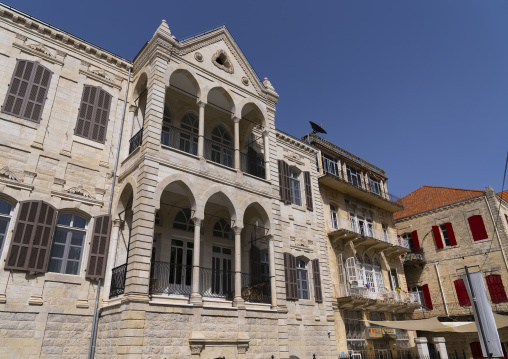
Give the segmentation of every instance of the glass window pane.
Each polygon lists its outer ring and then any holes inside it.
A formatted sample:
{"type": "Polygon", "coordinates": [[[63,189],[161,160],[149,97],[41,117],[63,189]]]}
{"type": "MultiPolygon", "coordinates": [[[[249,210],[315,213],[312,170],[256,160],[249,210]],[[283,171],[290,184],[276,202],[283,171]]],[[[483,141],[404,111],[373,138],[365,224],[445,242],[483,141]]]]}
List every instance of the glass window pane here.
{"type": "Polygon", "coordinates": [[[9,218],[0,217],[0,234],[5,235],[8,227],[9,222],[9,218]]]}
{"type": "Polygon", "coordinates": [[[65,245],[54,243],[51,254],[52,259],[53,258],[63,258],[65,249],[65,245]]]}
{"type": "Polygon", "coordinates": [[[81,247],[76,247],[72,246],[69,248],[68,259],[77,260],[79,261],[81,257],[81,247]]]}
{"type": "Polygon", "coordinates": [[[86,226],[86,220],[83,218],[79,216],[74,216],[73,227],[78,228],[83,228],[83,230],[86,226]]]}
{"type": "Polygon", "coordinates": [[[72,244],[70,245],[82,247],[83,243],[85,237],[85,233],[84,232],[76,231],[72,231],[71,243],[72,244]]]}
{"type": "Polygon", "coordinates": [[[10,204],[4,201],[0,200],[0,213],[3,214],[10,215],[10,214],[12,207],[10,204]]]}
{"type": "Polygon", "coordinates": [[[55,233],[54,239],[54,243],[60,243],[65,244],[66,242],[68,230],[67,230],[60,228],[57,227],[55,233]]]}
{"type": "Polygon", "coordinates": [[[71,225],[72,215],[70,214],[62,214],[58,216],[58,224],[60,225],[69,226],[71,225]]]}
{"type": "Polygon", "coordinates": [[[62,260],[58,259],[53,259],[53,257],[50,261],[48,269],[49,272],[55,272],[59,273],[60,272],[60,268],[61,266],[62,260]]]}
{"type": "Polygon", "coordinates": [[[79,263],[78,261],[68,261],[67,264],[65,272],[65,274],[69,274],[78,275],[79,263]]]}

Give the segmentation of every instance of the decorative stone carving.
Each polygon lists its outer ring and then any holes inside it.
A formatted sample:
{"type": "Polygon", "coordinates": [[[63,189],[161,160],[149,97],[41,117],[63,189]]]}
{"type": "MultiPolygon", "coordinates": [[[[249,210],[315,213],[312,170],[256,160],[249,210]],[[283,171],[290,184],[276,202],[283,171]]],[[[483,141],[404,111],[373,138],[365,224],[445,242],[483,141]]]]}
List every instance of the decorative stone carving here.
{"type": "Polygon", "coordinates": [[[191,354],[194,355],[199,355],[201,352],[204,346],[205,345],[190,345],[191,354]]]}
{"type": "Polygon", "coordinates": [[[234,73],[234,67],[227,54],[224,49],[219,49],[213,54],[212,59],[212,63],[217,67],[223,70],[228,73],[234,73]]]}
{"type": "Polygon", "coordinates": [[[238,354],[245,354],[247,352],[248,348],[248,344],[238,344],[237,348],[238,352],[238,354]]]}
{"type": "Polygon", "coordinates": [[[271,83],[268,79],[269,78],[265,77],[263,83],[263,84],[267,89],[275,92],[275,90],[271,83]]]}
{"type": "Polygon", "coordinates": [[[247,86],[249,85],[249,80],[248,78],[244,76],[241,80],[244,85],[247,86]]]}
{"type": "Polygon", "coordinates": [[[77,187],[73,187],[66,190],[66,192],[67,192],[74,195],[86,198],[90,198],[92,199],[95,197],[92,197],[90,193],[83,188],[84,187],[80,185],[77,187]]]}
{"type": "Polygon", "coordinates": [[[112,79],[110,75],[104,70],[99,68],[90,68],[89,71],[109,81],[112,81],[112,79]]]}
{"type": "Polygon", "coordinates": [[[55,56],[46,46],[41,43],[33,43],[31,44],[27,44],[28,47],[36,51],[42,52],[43,54],[51,57],[55,57],[55,56]]]}
{"type": "Polygon", "coordinates": [[[0,177],[7,178],[5,179],[12,180],[18,182],[23,182],[23,180],[19,179],[20,178],[7,167],[9,166],[6,166],[1,169],[0,170],[0,177]]]}
{"type": "Polygon", "coordinates": [[[196,52],[194,55],[194,57],[198,62],[202,62],[203,60],[203,56],[200,52],[196,52]]]}

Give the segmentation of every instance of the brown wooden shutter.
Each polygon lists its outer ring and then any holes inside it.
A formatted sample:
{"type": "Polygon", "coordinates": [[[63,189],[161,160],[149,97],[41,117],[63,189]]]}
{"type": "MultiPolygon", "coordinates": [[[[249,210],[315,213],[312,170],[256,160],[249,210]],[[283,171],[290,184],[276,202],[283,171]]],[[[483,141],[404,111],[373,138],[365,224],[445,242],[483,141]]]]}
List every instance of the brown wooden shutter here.
{"type": "Polygon", "coordinates": [[[109,114],[111,99],[111,95],[102,89],[98,88],[97,100],[95,108],[94,120],[90,139],[97,142],[104,143],[105,141],[108,122],[109,114]]]}
{"type": "MultiPolygon", "coordinates": [[[[251,245],[250,253],[251,271],[251,275],[255,276],[259,276],[261,273],[261,268],[260,255],[261,255],[260,251],[258,247],[254,245],[251,245]]],[[[256,280],[258,279],[260,278],[256,278],[256,280]]]]}
{"type": "Polygon", "coordinates": [[[289,170],[289,166],[286,162],[282,160],[278,160],[279,178],[279,191],[281,199],[283,202],[288,204],[291,203],[290,181],[289,170]]]}
{"type": "Polygon", "coordinates": [[[88,265],[86,273],[86,278],[91,279],[100,279],[104,278],[106,267],[108,248],[109,250],[109,241],[111,225],[111,215],[102,215],[94,218],[94,227],[89,255],[88,265]]]}
{"type": "Polygon", "coordinates": [[[303,171],[304,177],[304,181],[306,198],[306,202],[307,208],[309,211],[313,211],[312,193],[311,186],[310,172],[306,171],[304,173],[303,171]]]}
{"type": "Polygon", "coordinates": [[[32,75],[32,71],[34,67],[34,61],[18,60],[10,82],[8,92],[3,106],[2,107],[2,112],[16,116],[20,116],[23,107],[23,103],[29,90],[29,85],[32,75]]]}
{"type": "Polygon", "coordinates": [[[319,260],[315,258],[312,262],[314,288],[315,300],[318,303],[322,303],[323,300],[322,297],[321,281],[320,277],[319,260]]]}
{"type": "Polygon", "coordinates": [[[39,64],[36,64],[33,70],[34,74],[30,86],[30,90],[27,95],[22,118],[39,123],[41,118],[43,108],[46,98],[52,74],[50,70],[39,64]]]}
{"type": "Polygon", "coordinates": [[[57,213],[56,209],[50,205],[42,201],[27,201],[18,203],[20,207],[5,267],[7,269],[29,270],[36,272],[45,272],[49,258],[51,242],[56,221],[57,213]]]}
{"type": "Polygon", "coordinates": [[[93,86],[85,85],[83,89],[81,104],[79,110],[77,122],[75,130],[75,134],[82,137],[89,138],[91,133],[92,125],[92,121],[94,113],[96,97],[97,92],[97,88],[93,86]]]}
{"type": "Polygon", "coordinates": [[[285,252],[284,255],[284,268],[285,272],[286,292],[286,300],[298,300],[298,290],[297,279],[296,258],[289,253],[285,252]]]}

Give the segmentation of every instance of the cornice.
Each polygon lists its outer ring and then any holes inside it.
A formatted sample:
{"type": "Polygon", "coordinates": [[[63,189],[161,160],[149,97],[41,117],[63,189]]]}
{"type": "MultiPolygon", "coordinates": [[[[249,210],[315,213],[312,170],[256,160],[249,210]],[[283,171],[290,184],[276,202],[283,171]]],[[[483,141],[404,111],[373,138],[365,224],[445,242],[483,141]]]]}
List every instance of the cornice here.
{"type": "Polygon", "coordinates": [[[278,140],[280,139],[281,140],[293,146],[298,149],[302,149],[310,153],[315,155],[318,151],[317,149],[306,144],[300,140],[296,139],[296,138],[282,132],[276,129],[275,133],[278,140]]]}

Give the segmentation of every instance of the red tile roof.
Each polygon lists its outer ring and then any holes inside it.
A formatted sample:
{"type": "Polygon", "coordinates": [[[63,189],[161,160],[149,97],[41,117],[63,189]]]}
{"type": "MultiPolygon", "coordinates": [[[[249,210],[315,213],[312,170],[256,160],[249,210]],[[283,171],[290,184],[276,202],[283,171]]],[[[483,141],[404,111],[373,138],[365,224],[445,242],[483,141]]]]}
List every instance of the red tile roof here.
{"type": "Polygon", "coordinates": [[[498,194],[503,200],[508,201],[508,190],[501,192],[498,193],[498,194]]]}
{"type": "MultiPolygon", "coordinates": [[[[423,186],[401,199],[404,209],[394,213],[394,219],[398,219],[451,204],[465,200],[482,195],[485,191],[462,189],[445,187],[423,186]]],[[[508,190],[502,193],[508,198],[508,190]]]]}

